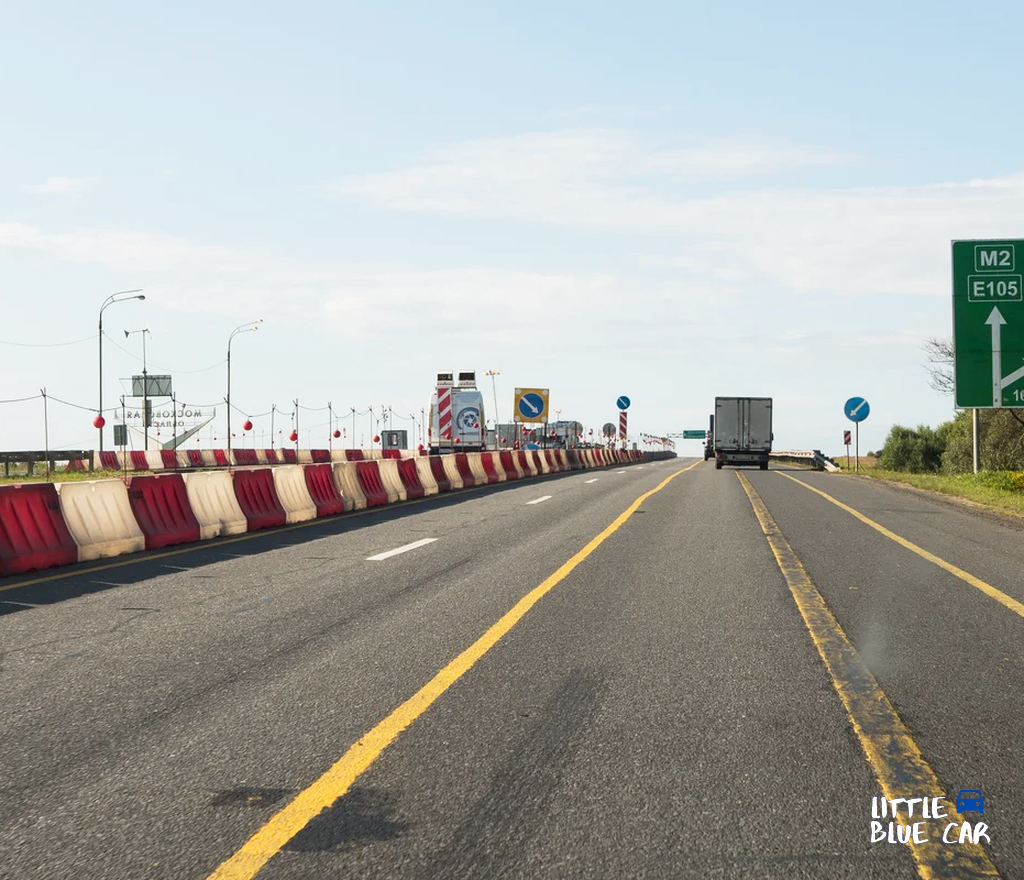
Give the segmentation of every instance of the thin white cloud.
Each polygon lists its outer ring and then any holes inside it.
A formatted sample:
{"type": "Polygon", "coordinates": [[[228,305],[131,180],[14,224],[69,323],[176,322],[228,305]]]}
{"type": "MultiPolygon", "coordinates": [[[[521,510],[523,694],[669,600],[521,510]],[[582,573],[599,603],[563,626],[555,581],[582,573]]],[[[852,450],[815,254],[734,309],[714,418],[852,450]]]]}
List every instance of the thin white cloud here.
{"type": "Polygon", "coordinates": [[[43,195],[68,195],[84,193],[94,188],[98,183],[98,179],[93,177],[83,178],[59,177],[49,177],[43,183],[30,185],[26,188],[31,192],[43,195]]]}
{"type": "Polygon", "coordinates": [[[363,199],[387,208],[418,213],[504,219],[612,233],[676,238],[676,252],[641,257],[645,266],[686,269],[742,286],[768,282],[803,296],[869,293],[931,295],[948,294],[949,243],[954,238],[997,237],[1024,226],[1024,174],[927,185],[816,189],[771,187],[737,188],[736,180],[793,168],[844,162],[848,156],[810,146],[769,144],[751,140],[723,141],[668,151],[621,131],[580,130],[476,141],[435,151],[424,165],[336,181],[328,188],[336,194],[363,199]],[[699,180],[703,191],[718,181],[717,193],[690,197],[680,183],[699,180]]]}

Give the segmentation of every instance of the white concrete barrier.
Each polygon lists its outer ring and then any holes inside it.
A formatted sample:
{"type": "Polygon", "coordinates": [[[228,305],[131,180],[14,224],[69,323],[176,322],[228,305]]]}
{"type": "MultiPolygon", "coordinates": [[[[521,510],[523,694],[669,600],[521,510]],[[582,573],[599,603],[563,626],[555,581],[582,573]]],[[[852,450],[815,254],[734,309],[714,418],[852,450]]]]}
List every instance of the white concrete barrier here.
{"type": "Polygon", "coordinates": [[[331,462],[343,462],[347,461],[346,453],[344,449],[331,449],[331,462]]]}
{"type": "Polygon", "coordinates": [[[376,461],[382,484],[388,496],[388,504],[407,500],[407,493],[398,470],[398,463],[396,459],[382,459],[376,461]]]}
{"type": "Polygon", "coordinates": [[[231,475],[227,470],[184,473],[183,476],[190,505],[200,525],[200,536],[203,541],[217,537],[245,533],[247,529],[247,520],[237,500],[231,475]]]}
{"type": "Polygon", "coordinates": [[[302,465],[272,466],[275,489],[286,513],[286,523],[293,523],[316,519],[317,509],[306,484],[302,465]]]}
{"type": "Polygon", "coordinates": [[[367,505],[367,500],[358,481],[355,462],[340,462],[333,465],[334,479],[339,492],[342,496],[346,512],[355,509],[365,509],[367,505]]]}
{"type": "Polygon", "coordinates": [[[417,473],[424,490],[426,496],[437,494],[439,493],[439,487],[431,469],[429,457],[416,455],[414,459],[416,463],[417,473]]]}
{"type": "Polygon", "coordinates": [[[483,466],[481,459],[481,453],[467,453],[467,458],[471,472],[477,486],[486,485],[489,483],[488,476],[483,466]]]}
{"type": "Polygon", "coordinates": [[[83,561],[143,551],[145,547],[145,538],[132,512],[125,484],[120,480],[105,480],[57,483],[56,487],[65,521],[79,549],[78,560],[83,561]]]}
{"type": "Polygon", "coordinates": [[[453,490],[464,488],[463,480],[457,466],[454,453],[440,456],[442,461],[445,473],[447,475],[453,490]]]}

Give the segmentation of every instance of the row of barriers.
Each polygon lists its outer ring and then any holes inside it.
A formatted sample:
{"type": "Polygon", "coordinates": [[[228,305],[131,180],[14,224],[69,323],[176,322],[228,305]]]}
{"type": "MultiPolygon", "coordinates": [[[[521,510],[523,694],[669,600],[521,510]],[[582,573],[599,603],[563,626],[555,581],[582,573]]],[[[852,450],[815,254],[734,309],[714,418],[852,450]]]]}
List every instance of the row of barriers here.
{"type": "Polygon", "coordinates": [[[128,478],[58,483],[37,483],[0,486],[0,576],[233,535],[466,488],[555,473],[675,457],[669,453],[588,449],[584,450],[525,450],[374,459],[176,473],[133,475],[128,478]]]}
{"type": "Polygon", "coordinates": [[[234,467],[253,467],[286,464],[307,464],[407,458],[421,454],[413,450],[385,449],[297,449],[289,448],[269,449],[235,448],[230,450],[221,449],[159,450],[104,451],[93,453],[93,468],[99,470],[128,471],[187,471],[201,468],[234,467]]]}

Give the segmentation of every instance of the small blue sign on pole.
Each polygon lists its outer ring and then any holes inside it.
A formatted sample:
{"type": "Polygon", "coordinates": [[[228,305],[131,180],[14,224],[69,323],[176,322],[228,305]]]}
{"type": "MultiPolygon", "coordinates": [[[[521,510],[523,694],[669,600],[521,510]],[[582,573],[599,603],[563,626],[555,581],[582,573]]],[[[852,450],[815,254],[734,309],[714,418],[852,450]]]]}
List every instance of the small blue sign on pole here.
{"type": "Polygon", "coordinates": [[[863,397],[851,397],[844,405],[844,412],[847,418],[855,423],[855,470],[859,472],[859,423],[868,417],[870,410],[868,402],[863,397]]]}
{"type": "Polygon", "coordinates": [[[870,407],[868,403],[864,398],[858,397],[852,397],[844,404],[844,411],[848,419],[854,422],[859,422],[865,420],[868,416],[870,411],[870,407]]]}
{"type": "Polygon", "coordinates": [[[631,401],[627,396],[623,395],[617,399],[616,404],[619,409],[624,411],[628,409],[630,405],[631,401]]]}

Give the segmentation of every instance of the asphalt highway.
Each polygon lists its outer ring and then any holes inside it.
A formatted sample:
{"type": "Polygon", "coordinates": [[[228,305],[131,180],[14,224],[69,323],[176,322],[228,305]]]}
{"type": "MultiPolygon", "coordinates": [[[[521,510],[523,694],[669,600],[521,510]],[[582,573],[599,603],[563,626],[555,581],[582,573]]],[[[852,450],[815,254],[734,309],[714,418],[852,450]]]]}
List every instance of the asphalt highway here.
{"type": "Polygon", "coordinates": [[[1024,529],[1016,522],[868,480],[792,469],[715,471],[713,462],[681,459],[488,487],[236,539],[0,581],[0,878],[262,878],[803,878],[1024,877],[1024,529]],[[901,812],[901,823],[929,839],[914,846],[872,839],[873,798],[942,798],[940,819],[901,812]],[[961,789],[981,792],[984,812],[955,810],[961,789]],[[983,829],[977,843],[956,841],[965,821],[983,829]]]}

